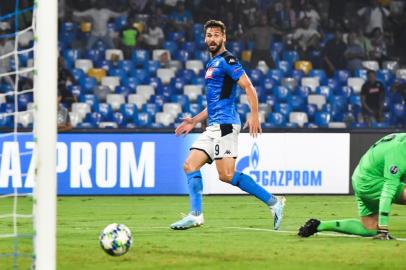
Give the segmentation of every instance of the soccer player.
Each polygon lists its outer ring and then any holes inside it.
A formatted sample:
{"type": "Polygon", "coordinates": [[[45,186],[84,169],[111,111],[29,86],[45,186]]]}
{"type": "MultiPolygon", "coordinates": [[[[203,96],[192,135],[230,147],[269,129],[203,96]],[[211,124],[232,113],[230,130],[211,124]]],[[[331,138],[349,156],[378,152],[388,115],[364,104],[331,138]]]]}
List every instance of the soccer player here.
{"type": "Polygon", "coordinates": [[[317,232],[326,231],[332,231],[363,236],[374,236],[375,239],[388,240],[393,238],[389,234],[388,222],[392,203],[402,204],[406,204],[406,195],[405,184],[400,180],[405,179],[406,173],[406,133],[399,133],[385,136],[370,147],[361,159],[352,176],[352,182],[358,208],[360,220],[354,219],[341,220],[321,221],[314,219],[310,219],[299,230],[298,236],[308,237],[317,232]]]}
{"type": "Polygon", "coordinates": [[[184,163],[184,170],[187,177],[190,200],[190,211],[187,216],[171,225],[171,229],[187,229],[204,224],[202,208],[202,192],[203,188],[200,168],[207,163],[215,162],[220,180],[235,186],[253,195],[270,207],[274,218],[274,229],[278,229],[281,223],[285,201],[284,197],[275,197],[260,186],[249,176],[243,173],[234,171],[237,154],[238,135],[241,127],[240,119],[235,104],[237,83],[246,92],[251,109],[251,113],[244,127],[248,127],[252,137],[256,137],[261,131],[258,113],[258,101],[255,89],[238,60],[230,52],[225,49],[226,35],[225,25],[221,21],[209,20],[204,24],[205,41],[212,58],[207,64],[205,77],[206,85],[207,108],[192,118],[185,118],[175,131],[176,135],[187,135],[198,123],[208,119],[208,126],[206,130],[192,146],[189,155],[184,163]]]}

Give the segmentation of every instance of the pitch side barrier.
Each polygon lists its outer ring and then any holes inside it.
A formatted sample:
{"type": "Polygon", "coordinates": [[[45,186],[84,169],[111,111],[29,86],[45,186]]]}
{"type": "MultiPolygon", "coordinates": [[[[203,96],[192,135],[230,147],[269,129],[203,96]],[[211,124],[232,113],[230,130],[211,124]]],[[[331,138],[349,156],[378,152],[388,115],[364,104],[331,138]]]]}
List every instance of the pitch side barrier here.
{"type": "MultiPolygon", "coordinates": [[[[86,129],[58,134],[57,151],[58,195],[183,195],[187,194],[187,185],[182,169],[183,162],[187,156],[191,145],[198,137],[201,130],[197,130],[184,138],[175,136],[172,129],[86,129]]],[[[350,177],[359,159],[375,140],[387,134],[402,131],[400,130],[359,130],[319,129],[315,130],[267,129],[256,139],[251,138],[248,133],[242,133],[239,138],[239,156],[236,162],[237,170],[249,174],[264,188],[277,194],[351,194],[350,177]]],[[[34,146],[31,133],[20,133],[16,142],[10,137],[0,135],[0,195],[12,192],[15,186],[22,193],[32,192],[34,162],[30,154],[34,146]]],[[[214,165],[207,165],[202,168],[205,194],[241,194],[240,190],[219,180],[214,165]]]]}

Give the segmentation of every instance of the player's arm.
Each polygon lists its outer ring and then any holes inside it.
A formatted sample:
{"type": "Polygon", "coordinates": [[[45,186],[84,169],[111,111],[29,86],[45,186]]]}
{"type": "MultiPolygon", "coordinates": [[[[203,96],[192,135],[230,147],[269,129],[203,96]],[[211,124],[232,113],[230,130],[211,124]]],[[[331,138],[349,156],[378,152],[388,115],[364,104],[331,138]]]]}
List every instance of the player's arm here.
{"type": "Polygon", "coordinates": [[[197,124],[207,119],[208,117],[207,108],[206,108],[198,114],[192,118],[188,117],[183,119],[181,124],[175,129],[175,132],[176,136],[182,135],[186,136],[197,124]]]}
{"type": "Polygon", "coordinates": [[[381,194],[380,198],[379,209],[378,227],[382,230],[388,230],[389,215],[391,211],[391,206],[397,191],[401,176],[406,172],[406,168],[402,160],[403,156],[399,152],[402,150],[398,149],[388,154],[385,158],[384,175],[385,180],[381,194]]]}
{"type": "Polygon", "coordinates": [[[245,73],[239,78],[238,83],[238,85],[246,92],[247,98],[250,106],[251,112],[250,116],[247,121],[244,127],[248,127],[250,132],[251,136],[256,137],[257,137],[257,134],[262,132],[261,129],[259,118],[258,107],[258,99],[256,91],[250,80],[246,74],[245,73]]]}

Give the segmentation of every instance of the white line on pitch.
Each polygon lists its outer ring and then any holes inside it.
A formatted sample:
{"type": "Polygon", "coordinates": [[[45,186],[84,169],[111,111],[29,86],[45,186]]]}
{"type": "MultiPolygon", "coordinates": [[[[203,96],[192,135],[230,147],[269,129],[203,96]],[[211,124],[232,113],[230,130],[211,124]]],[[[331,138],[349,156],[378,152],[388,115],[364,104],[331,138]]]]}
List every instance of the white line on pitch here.
{"type": "MultiPolygon", "coordinates": [[[[296,231],[292,231],[276,230],[261,228],[238,227],[237,227],[224,227],[227,229],[234,229],[252,231],[258,231],[271,232],[278,233],[295,234],[296,236],[297,232],[296,231]]],[[[320,232],[316,234],[318,235],[327,236],[338,237],[357,238],[366,238],[368,237],[364,237],[355,235],[351,235],[335,233],[328,233],[320,232]]],[[[406,241],[406,238],[396,238],[396,240],[401,241],[406,241]]]]}

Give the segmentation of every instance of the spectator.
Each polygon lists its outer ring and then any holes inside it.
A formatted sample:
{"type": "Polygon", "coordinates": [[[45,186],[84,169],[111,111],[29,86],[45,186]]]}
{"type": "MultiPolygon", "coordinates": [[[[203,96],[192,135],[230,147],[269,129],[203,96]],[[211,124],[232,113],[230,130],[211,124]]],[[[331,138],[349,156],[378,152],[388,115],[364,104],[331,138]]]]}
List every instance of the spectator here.
{"type": "Polygon", "coordinates": [[[345,69],[346,65],[344,54],[346,47],[345,43],[343,42],[341,28],[336,28],[334,39],[328,41],[325,47],[324,46],[323,54],[324,66],[328,74],[332,75],[335,70],[345,69]]]}
{"type": "Polygon", "coordinates": [[[358,69],[362,69],[362,61],[364,60],[365,54],[364,50],[356,41],[356,34],[352,31],[348,36],[348,45],[344,53],[345,58],[347,62],[347,68],[352,72],[353,72],[358,69]]]}
{"type": "Polygon", "coordinates": [[[251,54],[251,60],[250,64],[251,68],[255,68],[260,60],[264,60],[269,68],[275,69],[275,63],[271,55],[270,50],[271,45],[272,41],[272,32],[274,32],[271,26],[269,26],[267,18],[265,15],[262,15],[260,19],[260,24],[254,27],[247,31],[245,38],[253,42],[253,48],[251,54]]]}
{"type": "Polygon", "coordinates": [[[365,33],[369,34],[373,33],[372,32],[375,28],[379,28],[383,33],[384,29],[384,22],[385,18],[389,16],[390,12],[379,3],[379,0],[371,0],[369,6],[361,8],[357,13],[361,18],[361,24],[365,25],[365,33]]]}
{"type": "Polygon", "coordinates": [[[129,59],[131,56],[132,50],[136,48],[138,41],[139,36],[139,32],[137,28],[135,28],[128,20],[126,27],[125,27],[121,30],[120,35],[121,41],[120,46],[123,52],[126,59],[129,59]]]}
{"type": "Polygon", "coordinates": [[[310,19],[305,17],[302,21],[302,26],[297,29],[293,34],[293,38],[294,42],[298,45],[299,53],[301,54],[301,58],[306,59],[308,50],[319,47],[318,46],[318,44],[321,36],[319,32],[313,28],[310,28],[310,19]]]}
{"type": "Polygon", "coordinates": [[[382,122],[383,107],[385,95],[384,87],[382,83],[376,80],[376,75],[375,71],[369,70],[367,74],[368,78],[362,87],[361,92],[361,106],[363,119],[369,126],[373,119],[378,122],[382,122]]]}
{"type": "Polygon", "coordinates": [[[95,4],[95,8],[88,9],[82,12],[74,11],[73,15],[80,18],[89,17],[92,21],[92,28],[91,35],[87,42],[86,48],[90,50],[98,40],[102,40],[106,44],[108,48],[115,48],[113,38],[109,35],[107,25],[108,21],[112,18],[124,15],[124,14],[114,12],[108,9],[104,8],[104,1],[99,0],[95,4]]]}
{"type": "Polygon", "coordinates": [[[193,23],[193,19],[191,14],[187,9],[186,11],[185,6],[183,2],[178,2],[176,6],[177,8],[173,13],[172,11],[171,18],[172,24],[176,32],[177,31],[182,31],[186,33],[188,40],[192,40],[192,31],[191,27],[193,23]]]}
{"type": "Polygon", "coordinates": [[[318,13],[314,8],[310,2],[307,2],[305,5],[304,10],[300,11],[299,15],[299,19],[302,20],[306,18],[308,18],[310,21],[310,29],[318,30],[320,22],[320,17],[318,13]]]}
{"type": "Polygon", "coordinates": [[[150,21],[146,31],[141,37],[143,43],[147,49],[152,50],[156,49],[161,48],[164,40],[164,33],[161,27],[157,24],[157,19],[153,17],[150,21]]]}
{"type": "Polygon", "coordinates": [[[57,123],[58,131],[62,131],[62,132],[71,130],[72,128],[70,121],[68,109],[62,104],[62,94],[58,89],[58,95],[57,100],[58,104],[57,109],[57,123]]]}
{"type": "Polygon", "coordinates": [[[275,5],[275,12],[273,15],[272,19],[273,25],[277,27],[279,29],[285,32],[289,32],[293,30],[292,29],[296,28],[296,14],[291,5],[291,0],[284,0],[283,2],[283,6],[281,5],[275,5]]]}
{"type": "Polygon", "coordinates": [[[362,29],[363,28],[359,28],[355,36],[355,43],[356,43],[363,48],[364,52],[364,59],[366,60],[370,59],[371,53],[373,49],[373,47],[371,43],[371,40],[367,37],[365,35],[362,29]]]}
{"type": "Polygon", "coordinates": [[[68,90],[67,92],[67,87],[75,83],[75,81],[73,77],[65,65],[64,58],[62,57],[58,57],[58,92],[61,96],[61,98],[65,104],[69,106],[74,102],[78,102],[78,101],[68,90]]]}
{"type": "Polygon", "coordinates": [[[383,34],[380,28],[375,28],[372,33],[371,43],[372,45],[372,50],[370,56],[371,59],[381,62],[387,58],[387,48],[384,35],[383,34]]]}

